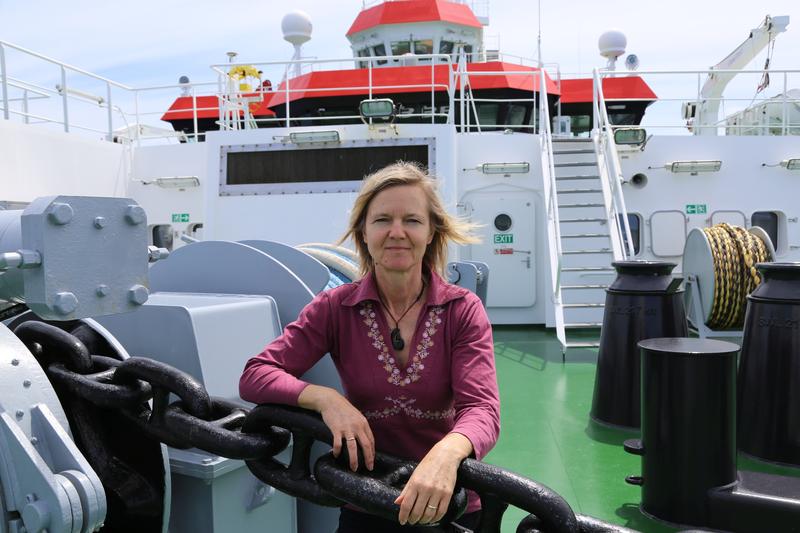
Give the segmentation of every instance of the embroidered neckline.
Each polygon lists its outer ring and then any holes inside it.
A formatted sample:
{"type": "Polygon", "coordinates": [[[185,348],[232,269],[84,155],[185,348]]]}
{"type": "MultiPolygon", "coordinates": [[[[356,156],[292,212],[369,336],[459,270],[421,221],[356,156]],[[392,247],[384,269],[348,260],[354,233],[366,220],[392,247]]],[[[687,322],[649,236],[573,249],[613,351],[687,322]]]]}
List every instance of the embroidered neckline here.
{"type": "Polygon", "coordinates": [[[363,323],[368,327],[367,335],[372,341],[372,345],[378,352],[378,361],[387,373],[387,382],[402,387],[419,380],[422,371],[425,367],[423,361],[430,353],[429,349],[434,345],[433,337],[442,321],[440,317],[444,307],[438,306],[431,307],[425,320],[424,328],[420,342],[416,345],[416,352],[411,359],[404,372],[398,367],[395,357],[390,351],[379,328],[375,310],[371,301],[367,301],[362,304],[360,315],[364,317],[363,323]]]}

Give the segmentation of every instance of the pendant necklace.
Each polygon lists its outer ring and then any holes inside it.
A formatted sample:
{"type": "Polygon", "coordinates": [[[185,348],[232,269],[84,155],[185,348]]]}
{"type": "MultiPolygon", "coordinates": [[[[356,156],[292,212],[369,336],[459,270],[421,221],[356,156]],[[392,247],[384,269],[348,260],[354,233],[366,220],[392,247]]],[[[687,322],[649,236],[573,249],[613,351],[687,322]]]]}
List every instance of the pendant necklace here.
{"type": "Polygon", "coordinates": [[[384,301],[383,296],[380,290],[377,291],[382,305],[396,325],[390,333],[391,342],[394,349],[398,351],[402,350],[404,348],[405,344],[399,328],[399,323],[421,298],[426,286],[423,279],[422,287],[418,295],[411,305],[407,307],[405,311],[400,315],[399,319],[395,319],[395,318],[384,301]]]}

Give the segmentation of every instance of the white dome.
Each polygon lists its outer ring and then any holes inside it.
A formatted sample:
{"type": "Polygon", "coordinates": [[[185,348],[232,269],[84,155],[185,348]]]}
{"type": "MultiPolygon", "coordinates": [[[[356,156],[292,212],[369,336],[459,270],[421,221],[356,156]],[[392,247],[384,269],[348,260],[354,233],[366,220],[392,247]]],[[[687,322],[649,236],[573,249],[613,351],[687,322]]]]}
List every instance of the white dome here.
{"type": "Polygon", "coordinates": [[[296,10],[285,15],[282,20],[281,25],[284,39],[294,45],[301,45],[311,39],[312,27],[310,16],[302,11],[296,10]]]}
{"type": "Polygon", "coordinates": [[[626,36],[621,31],[615,30],[609,30],[601,35],[598,41],[598,46],[600,51],[600,55],[607,58],[617,58],[625,53],[627,42],[626,36]]]}

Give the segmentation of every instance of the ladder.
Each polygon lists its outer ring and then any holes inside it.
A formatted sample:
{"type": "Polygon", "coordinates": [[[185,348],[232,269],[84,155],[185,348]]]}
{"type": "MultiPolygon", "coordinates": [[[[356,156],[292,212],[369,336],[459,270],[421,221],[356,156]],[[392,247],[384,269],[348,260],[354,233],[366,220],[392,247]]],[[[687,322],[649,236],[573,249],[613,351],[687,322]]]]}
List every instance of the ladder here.
{"type": "Polygon", "coordinates": [[[573,338],[583,330],[599,328],[602,324],[606,288],[613,278],[614,268],[610,265],[614,258],[611,229],[616,221],[609,219],[609,207],[605,201],[594,143],[592,139],[554,137],[552,143],[561,245],[561,259],[558,273],[561,302],[556,311],[561,313],[561,320],[556,320],[557,327],[563,327],[563,351],[573,348],[590,348],[599,346],[598,342],[582,342],[573,338]]]}

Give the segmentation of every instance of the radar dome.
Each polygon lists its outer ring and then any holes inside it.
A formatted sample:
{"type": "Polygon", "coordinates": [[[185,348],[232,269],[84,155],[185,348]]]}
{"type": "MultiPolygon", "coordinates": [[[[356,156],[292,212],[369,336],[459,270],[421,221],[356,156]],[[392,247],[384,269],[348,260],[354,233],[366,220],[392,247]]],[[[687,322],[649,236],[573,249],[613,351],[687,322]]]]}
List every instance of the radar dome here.
{"type": "Polygon", "coordinates": [[[598,41],[598,44],[601,56],[610,59],[615,59],[625,53],[627,42],[626,36],[621,31],[615,30],[609,30],[601,35],[598,41]]]}
{"type": "Polygon", "coordinates": [[[312,25],[309,15],[302,11],[297,10],[289,13],[284,16],[281,23],[283,38],[287,41],[296,46],[301,45],[311,39],[312,25]]]}

